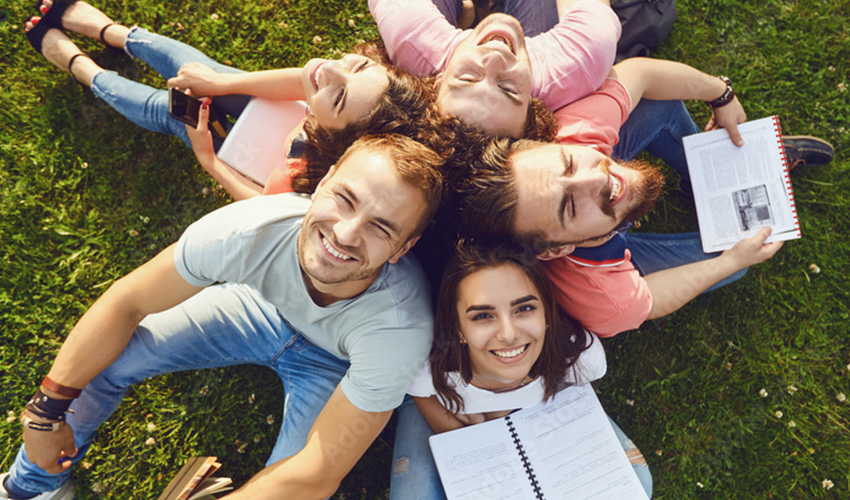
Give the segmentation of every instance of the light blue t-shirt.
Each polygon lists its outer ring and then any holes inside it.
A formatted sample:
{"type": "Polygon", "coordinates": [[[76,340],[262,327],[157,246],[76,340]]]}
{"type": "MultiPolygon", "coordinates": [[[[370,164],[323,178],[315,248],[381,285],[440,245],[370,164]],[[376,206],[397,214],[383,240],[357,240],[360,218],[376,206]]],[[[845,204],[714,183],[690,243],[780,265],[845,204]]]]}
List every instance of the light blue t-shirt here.
{"type": "Polygon", "coordinates": [[[276,307],[284,319],[312,343],[340,358],[350,360],[351,366],[341,382],[341,388],[348,399],[361,410],[375,412],[391,410],[400,404],[408,386],[422,365],[431,346],[433,321],[428,282],[415,259],[405,256],[397,264],[386,264],[366,291],[353,298],[336,302],[326,307],[317,306],[308,294],[297,258],[297,240],[303,217],[311,203],[309,198],[294,193],[257,197],[218,209],[191,225],[180,238],[175,249],[175,264],[180,275],[193,286],[207,286],[217,282],[243,283],[255,287],[264,299],[276,307]]]}

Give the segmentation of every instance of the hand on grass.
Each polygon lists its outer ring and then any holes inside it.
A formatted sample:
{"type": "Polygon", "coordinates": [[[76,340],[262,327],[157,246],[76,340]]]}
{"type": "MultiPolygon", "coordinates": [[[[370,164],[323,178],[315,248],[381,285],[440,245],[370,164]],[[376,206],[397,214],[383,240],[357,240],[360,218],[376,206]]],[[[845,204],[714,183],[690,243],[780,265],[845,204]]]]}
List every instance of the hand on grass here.
{"type": "Polygon", "coordinates": [[[730,103],[713,110],[713,114],[705,128],[705,131],[721,128],[725,128],[729,134],[733,142],[738,146],[743,146],[744,142],[738,129],[737,125],[746,121],[746,114],[736,95],[730,103]]]}
{"type": "Polygon", "coordinates": [[[68,457],[75,457],[78,451],[74,443],[74,436],[73,431],[69,425],[65,424],[57,431],[42,431],[24,428],[23,436],[25,449],[29,460],[50,474],[57,474],[70,468],[72,464],[70,460],[61,460],[68,457]]]}
{"type": "Polygon", "coordinates": [[[720,256],[732,259],[738,269],[741,269],[764,262],[774,256],[779,249],[783,246],[783,242],[773,242],[765,244],[765,241],[772,232],[771,227],[764,227],[753,237],[739,241],[735,246],[723,252],[720,256]]]}
{"type": "Polygon", "coordinates": [[[175,88],[188,89],[196,96],[212,96],[224,94],[222,87],[223,74],[217,72],[208,66],[198,62],[191,62],[181,67],[178,71],[177,76],[168,79],[167,84],[169,88],[175,88]]]}

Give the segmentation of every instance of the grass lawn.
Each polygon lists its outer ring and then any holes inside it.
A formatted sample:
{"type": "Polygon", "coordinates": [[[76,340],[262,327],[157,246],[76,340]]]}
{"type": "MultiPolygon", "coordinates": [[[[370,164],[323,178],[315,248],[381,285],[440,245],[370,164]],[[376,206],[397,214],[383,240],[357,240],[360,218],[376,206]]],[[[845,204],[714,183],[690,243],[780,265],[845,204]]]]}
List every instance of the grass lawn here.
{"type": "MultiPolygon", "coordinates": [[[[758,2],[723,0],[679,0],[678,21],[657,56],[686,62],[709,73],[729,75],[751,119],[778,113],[785,133],[819,135],[836,145],[836,159],[830,167],[794,172],[793,182],[804,239],[790,242],[770,261],[751,270],[741,282],[699,298],[675,314],[608,341],[609,375],[596,385],[607,411],[645,453],[653,473],[655,497],[673,500],[696,498],[777,499],[850,498],[850,388],[850,247],[844,242],[850,226],[850,160],[846,149],[850,135],[850,29],[849,1],[773,0],[758,2]]],[[[23,19],[35,13],[32,2],[0,1],[0,351],[0,410],[10,416],[0,421],[0,472],[11,465],[21,438],[16,416],[45,373],[71,326],[108,285],[175,240],[188,224],[230,199],[210,181],[183,144],[132,125],[33,52],[22,35],[23,19]]],[[[215,454],[225,463],[224,471],[240,484],[261,468],[277,434],[283,393],[276,375],[261,368],[241,367],[170,375],[134,386],[74,475],[80,498],[155,498],[187,456],[215,454]]],[[[290,0],[166,2],[109,0],[95,5],[127,25],[135,23],[193,45],[221,61],[249,70],[300,65],[315,56],[333,56],[358,41],[378,37],[364,2],[290,0]]],[[[392,423],[348,478],[335,498],[385,499],[390,467],[392,423]]],[[[640,229],[667,232],[696,229],[693,208],[670,193],[640,229]]],[[[80,44],[101,64],[154,86],[165,82],[143,65],[90,41],[80,44]]],[[[706,105],[688,104],[700,124],[709,118],[706,105]]]]}

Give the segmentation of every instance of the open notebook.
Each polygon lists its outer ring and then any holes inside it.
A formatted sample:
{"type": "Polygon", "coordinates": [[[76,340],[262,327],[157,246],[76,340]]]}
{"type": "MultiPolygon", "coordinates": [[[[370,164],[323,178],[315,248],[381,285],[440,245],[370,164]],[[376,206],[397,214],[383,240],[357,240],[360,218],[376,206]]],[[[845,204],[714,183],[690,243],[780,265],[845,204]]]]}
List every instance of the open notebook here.
{"type": "Polygon", "coordinates": [[[304,118],[307,107],[304,101],[276,101],[254,97],[248,104],[228,134],[217,154],[220,159],[260,185],[265,185],[270,173],[276,168],[285,165],[286,139],[304,118]]]}

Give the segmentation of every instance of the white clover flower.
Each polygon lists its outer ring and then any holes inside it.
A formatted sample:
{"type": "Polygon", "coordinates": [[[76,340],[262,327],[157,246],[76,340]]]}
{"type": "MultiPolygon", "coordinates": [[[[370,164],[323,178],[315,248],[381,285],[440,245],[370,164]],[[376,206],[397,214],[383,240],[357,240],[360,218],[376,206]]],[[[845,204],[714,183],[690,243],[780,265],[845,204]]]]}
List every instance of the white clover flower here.
{"type": "Polygon", "coordinates": [[[7,412],[7,417],[6,419],[7,423],[14,423],[18,420],[15,412],[11,410],[7,412]]]}
{"type": "Polygon", "coordinates": [[[218,20],[220,18],[219,14],[215,13],[214,13],[210,15],[210,18],[213,20],[218,20]]]}
{"type": "Polygon", "coordinates": [[[253,437],[253,442],[256,443],[260,443],[262,439],[262,436],[259,434],[258,434],[253,437]]]}
{"type": "Polygon", "coordinates": [[[768,396],[768,392],[763,388],[759,391],[759,395],[762,397],[766,397],[768,396]]]}
{"type": "Polygon", "coordinates": [[[836,70],[837,69],[833,66],[829,66],[828,69],[829,72],[835,72],[836,70]]]}
{"type": "Polygon", "coordinates": [[[797,391],[797,387],[794,385],[792,384],[787,387],[787,392],[792,395],[797,391]]]}
{"type": "Polygon", "coordinates": [[[700,488],[704,488],[704,487],[703,483],[702,483],[698,481],[697,483],[696,481],[696,485],[700,488]]]}
{"type": "Polygon", "coordinates": [[[83,169],[87,169],[89,165],[88,162],[83,162],[81,166],[82,166],[83,169]]]}
{"type": "Polygon", "coordinates": [[[157,427],[156,426],[153,422],[148,422],[146,426],[147,432],[151,433],[155,431],[156,431],[157,427]]]}
{"type": "Polygon", "coordinates": [[[655,452],[657,456],[661,456],[663,455],[663,451],[661,449],[657,449],[659,450],[655,450],[657,451],[655,452]]]}
{"type": "Polygon", "coordinates": [[[731,371],[732,367],[732,363],[730,362],[726,362],[725,364],[725,368],[727,371],[731,371]]]}
{"type": "Polygon", "coordinates": [[[813,263],[809,265],[809,267],[810,271],[814,274],[818,274],[822,271],[821,270],[816,264],[813,263]]]}
{"type": "Polygon", "coordinates": [[[356,24],[354,20],[353,19],[349,19],[348,21],[348,25],[351,27],[355,27],[356,24]]]}
{"type": "Polygon", "coordinates": [[[206,385],[199,390],[199,394],[202,396],[206,396],[209,392],[209,387],[206,385]]]}
{"type": "Polygon", "coordinates": [[[255,394],[251,393],[248,398],[248,402],[249,404],[253,404],[255,400],[255,394]]]}
{"type": "Polygon", "coordinates": [[[243,454],[246,452],[248,445],[248,443],[243,443],[237,448],[237,452],[241,454],[243,454]]]}
{"type": "Polygon", "coordinates": [[[635,405],[635,401],[632,399],[626,399],[625,403],[629,406],[633,406],[635,405]]]}
{"type": "Polygon", "coordinates": [[[795,428],[796,426],[795,422],[792,420],[793,421],[789,421],[787,425],[788,425],[789,428],[795,428]]]}
{"type": "Polygon", "coordinates": [[[269,414],[266,418],[266,422],[270,425],[274,423],[275,422],[275,418],[273,415],[269,414]]]}
{"type": "Polygon", "coordinates": [[[837,87],[840,92],[842,92],[846,91],[846,85],[844,82],[840,82],[842,83],[837,84],[837,87]]]}
{"type": "Polygon", "coordinates": [[[783,416],[783,415],[782,411],[777,410],[775,413],[776,418],[782,418],[783,416]]]}
{"type": "Polygon", "coordinates": [[[156,442],[154,438],[149,436],[145,442],[146,447],[147,446],[153,446],[156,442]]]}
{"type": "Polygon", "coordinates": [[[127,233],[132,237],[137,237],[139,234],[137,230],[133,229],[132,229],[127,233]]]}
{"type": "Polygon", "coordinates": [[[318,44],[322,42],[322,38],[320,36],[316,35],[317,36],[314,36],[312,40],[314,42],[312,43],[318,44]]]}
{"type": "Polygon", "coordinates": [[[823,488],[829,490],[833,488],[834,486],[834,482],[829,479],[824,479],[822,482],[822,484],[823,488]]]}
{"type": "Polygon", "coordinates": [[[836,399],[840,402],[845,402],[846,400],[846,395],[843,393],[839,393],[836,397],[836,399]]]}

